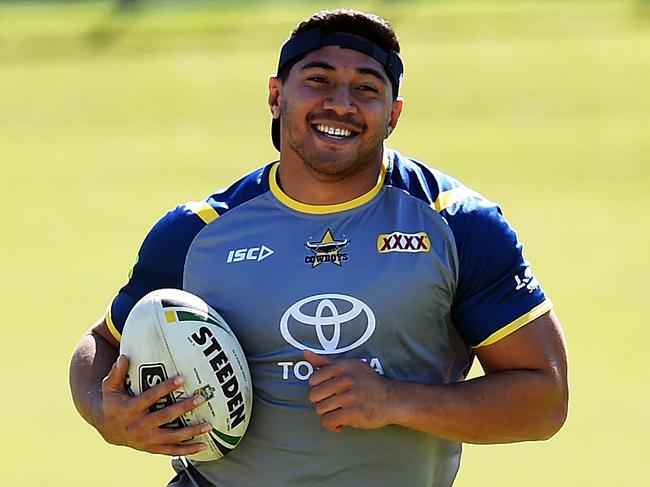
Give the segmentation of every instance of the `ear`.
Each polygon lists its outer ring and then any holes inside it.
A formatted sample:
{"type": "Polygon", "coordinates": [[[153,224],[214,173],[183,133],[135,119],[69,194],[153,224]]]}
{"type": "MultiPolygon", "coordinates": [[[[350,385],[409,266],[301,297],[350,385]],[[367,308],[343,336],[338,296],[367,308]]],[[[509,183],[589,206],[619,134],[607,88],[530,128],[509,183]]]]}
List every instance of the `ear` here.
{"type": "Polygon", "coordinates": [[[275,119],[279,118],[281,114],[280,105],[279,101],[282,89],[282,83],[280,79],[275,75],[271,75],[269,78],[268,89],[269,89],[268,98],[268,102],[273,118],[275,119]]]}
{"type": "Polygon", "coordinates": [[[393,103],[389,120],[388,126],[387,137],[393,132],[396,127],[402,111],[404,101],[402,97],[398,97],[393,103]]]}

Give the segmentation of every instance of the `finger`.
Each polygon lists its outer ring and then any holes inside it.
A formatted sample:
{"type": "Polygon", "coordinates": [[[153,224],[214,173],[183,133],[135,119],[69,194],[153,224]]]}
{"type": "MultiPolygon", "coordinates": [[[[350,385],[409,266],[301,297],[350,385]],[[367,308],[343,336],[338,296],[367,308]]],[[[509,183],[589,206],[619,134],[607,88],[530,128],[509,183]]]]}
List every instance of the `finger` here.
{"type": "Polygon", "coordinates": [[[346,360],[334,360],[324,357],[319,356],[310,352],[305,352],[305,357],[313,361],[310,363],[320,363],[321,365],[314,367],[314,371],[310,376],[308,381],[309,385],[313,387],[334,378],[345,369],[346,360]]]}
{"type": "Polygon", "coordinates": [[[125,392],[124,385],[129,363],[128,358],[124,355],[120,355],[105,378],[102,382],[102,389],[104,393],[115,392],[125,392]]]}
{"type": "Polygon", "coordinates": [[[350,390],[354,384],[352,378],[345,374],[338,376],[331,376],[330,374],[314,377],[313,384],[311,376],[309,381],[312,386],[307,399],[313,404],[317,404],[330,397],[335,395],[344,393],[350,390]]]}
{"type": "Polygon", "coordinates": [[[185,381],[183,377],[177,375],[145,391],[136,398],[138,406],[141,410],[146,410],[160,399],[172,393],[183,385],[185,381]]]}
{"type": "Polygon", "coordinates": [[[185,456],[195,454],[208,448],[204,443],[180,444],[170,443],[172,444],[158,444],[148,447],[146,451],[154,453],[172,456],[185,456]]]}
{"type": "Polygon", "coordinates": [[[319,416],[323,416],[337,410],[353,407],[356,403],[356,396],[350,391],[343,393],[330,396],[315,404],[314,410],[319,416]]]}
{"type": "Polygon", "coordinates": [[[316,354],[306,349],[303,354],[305,359],[312,365],[316,368],[323,367],[329,364],[333,361],[326,356],[316,354]]]}
{"type": "Polygon", "coordinates": [[[163,425],[171,422],[190,411],[196,408],[205,402],[205,397],[198,395],[196,395],[161,409],[145,416],[142,421],[143,427],[152,428],[150,429],[157,428],[163,425]]]}
{"type": "Polygon", "coordinates": [[[164,444],[178,444],[192,439],[203,434],[207,433],[212,430],[212,425],[208,423],[201,423],[201,424],[178,428],[158,428],[156,432],[152,436],[151,443],[164,444]]]}
{"type": "Polygon", "coordinates": [[[320,417],[322,426],[332,432],[340,432],[345,426],[349,426],[350,422],[348,418],[349,414],[347,410],[342,409],[338,409],[320,417]]]}

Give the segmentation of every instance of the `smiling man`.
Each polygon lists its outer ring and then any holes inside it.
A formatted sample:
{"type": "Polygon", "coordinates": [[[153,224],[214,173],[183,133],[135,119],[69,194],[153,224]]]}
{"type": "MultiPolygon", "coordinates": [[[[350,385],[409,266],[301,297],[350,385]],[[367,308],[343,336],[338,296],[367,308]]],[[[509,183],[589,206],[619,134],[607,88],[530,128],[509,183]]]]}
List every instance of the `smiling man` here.
{"type": "Polygon", "coordinates": [[[398,41],[390,24],[377,16],[350,10],[321,11],[300,24],[281,49],[277,75],[270,77],[268,102],[272,115],[272,140],[281,157],[204,200],[181,205],[164,216],[146,237],[129,280],[111,303],[108,314],[81,339],[71,363],[71,387],[78,410],[108,442],[165,455],[189,455],[205,447],[182,443],[202,431],[206,424],[171,430],[159,427],[203,402],[198,396],[151,413],[149,406],[179,386],[181,378],[173,378],[132,399],[123,388],[129,358],[117,356],[125,317],[140,298],[156,288],[180,288],[201,296],[224,317],[239,338],[252,370],[255,402],[248,432],[238,447],[219,461],[194,463],[175,459],[176,476],[169,486],[409,486],[446,487],[452,484],[459,467],[462,442],[499,443],[546,439],[558,431],[566,418],[568,397],[566,352],[560,324],[522,253],[522,246],[498,206],[441,172],[385,147],[384,142],[396,127],[404,105],[399,93],[403,70],[398,41]],[[486,373],[479,378],[464,380],[475,355],[486,373]]]}

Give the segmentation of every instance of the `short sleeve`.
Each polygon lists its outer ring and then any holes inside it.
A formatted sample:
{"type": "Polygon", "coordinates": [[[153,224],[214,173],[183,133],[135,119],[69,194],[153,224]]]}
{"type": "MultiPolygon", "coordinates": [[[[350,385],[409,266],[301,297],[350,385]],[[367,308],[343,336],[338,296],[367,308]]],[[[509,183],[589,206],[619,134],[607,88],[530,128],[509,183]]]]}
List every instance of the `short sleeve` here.
{"type": "Polygon", "coordinates": [[[144,240],[138,254],[136,262],[129,275],[128,281],[119,291],[109,306],[106,318],[109,329],[116,339],[120,340],[123,327],[129,313],[135,304],[144,296],[154,290],[164,288],[182,289],[184,264],[189,247],[200,230],[205,227],[210,208],[206,205],[184,204],[169,212],[155,224],[144,240]]]}
{"type": "Polygon", "coordinates": [[[478,347],[492,344],[520,328],[551,309],[551,302],[546,297],[523,254],[523,247],[515,232],[507,222],[498,206],[476,194],[444,210],[443,215],[448,221],[455,239],[458,256],[458,282],[452,309],[452,319],[458,331],[470,347],[478,347]]]}

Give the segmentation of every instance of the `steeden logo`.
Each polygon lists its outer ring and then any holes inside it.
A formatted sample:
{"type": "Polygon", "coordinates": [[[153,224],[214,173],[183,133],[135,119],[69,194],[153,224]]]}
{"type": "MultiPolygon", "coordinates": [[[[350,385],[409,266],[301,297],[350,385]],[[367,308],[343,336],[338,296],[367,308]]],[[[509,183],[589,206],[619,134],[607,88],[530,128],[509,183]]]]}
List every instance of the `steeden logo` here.
{"type": "Polygon", "coordinates": [[[387,234],[380,234],[377,239],[377,249],[379,253],[388,253],[392,252],[409,253],[429,252],[431,248],[431,243],[428,234],[425,232],[411,233],[394,232],[387,234]]]}

